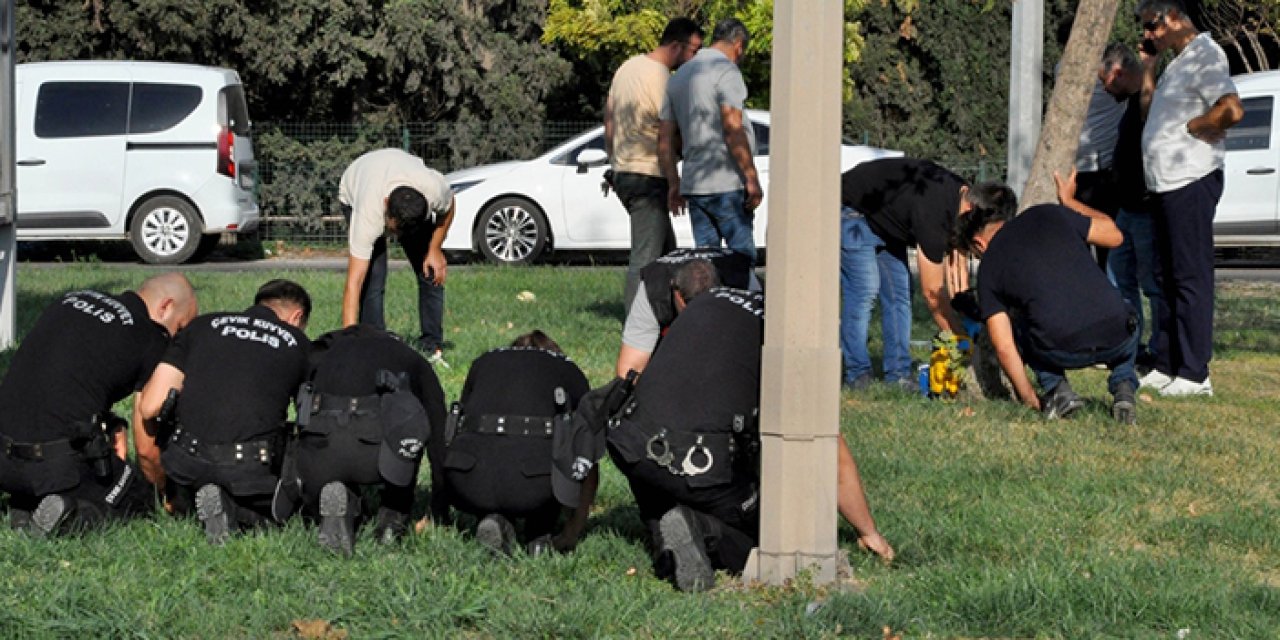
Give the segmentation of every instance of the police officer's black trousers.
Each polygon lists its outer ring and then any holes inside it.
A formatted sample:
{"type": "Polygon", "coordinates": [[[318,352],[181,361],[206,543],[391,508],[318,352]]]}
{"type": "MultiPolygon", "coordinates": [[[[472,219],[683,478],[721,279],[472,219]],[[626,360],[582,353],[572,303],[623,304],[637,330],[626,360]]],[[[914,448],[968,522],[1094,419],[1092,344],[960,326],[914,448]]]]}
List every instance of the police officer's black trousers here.
{"type": "Polygon", "coordinates": [[[41,468],[45,464],[61,464],[56,462],[47,462],[40,464],[14,464],[0,457],[0,489],[10,493],[10,508],[33,512],[44,496],[57,493],[74,501],[75,510],[68,525],[72,529],[93,527],[114,520],[125,520],[152,512],[157,504],[154,486],[143,477],[137,467],[110,454],[104,460],[109,472],[100,478],[87,461],[65,461],[70,466],[63,469],[79,474],[79,482],[75,486],[49,492],[32,492],[32,484],[40,485],[40,477],[23,478],[22,475],[38,475],[48,478],[47,470],[41,468]]]}
{"type": "MultiPolygon", "coordinates": [[[[322,466],[310,464],[304,459],[307,454],[306,450],[299,452],[298,472],[303,484],[303,495],[307,508],[312,511],[318,508],[320,494],[325,484],[336,481],[342,482],[351,490],[357,492],[360,486],[380,486],[380,507],[408,515],[412,511],[415,495],[416,483],[401,487],[382,480],[377,470],[376,449],[373,457],[362,454],[342,457],[325,457],[326,464],[322,466]]],[[[415,467],[414,478],[418,474],[415,467]]]]}
{"type": "Polygon", "coordinates": [[[529,539],[554,532],[563,508],[553,495],[551,476],[551,438],[533,436],[462,433],[453,440],[444,457],[444,478],[450,503],[459,510],[481,517],[490,514],[498,514],[510,519],[524,519],[525,536],[529,539]]]}
{"type": "Polygon", "coordinates": [[[685,477],[673,475],[650,460],[641,460],[633,464],[626,463],[610,443],[609,453],[616,466],[627,477],[642,520],[655,540],[659,521],[666,512],[679,505],[687,506],[711,518],[717,526],[708,531],[707,552],[714,566],[738,574],[744,569],[751,550],[757,545],[759,528],[758,492],[752,478],[735,472],[731,482],[715,487],[690,488],[685,477]]]}

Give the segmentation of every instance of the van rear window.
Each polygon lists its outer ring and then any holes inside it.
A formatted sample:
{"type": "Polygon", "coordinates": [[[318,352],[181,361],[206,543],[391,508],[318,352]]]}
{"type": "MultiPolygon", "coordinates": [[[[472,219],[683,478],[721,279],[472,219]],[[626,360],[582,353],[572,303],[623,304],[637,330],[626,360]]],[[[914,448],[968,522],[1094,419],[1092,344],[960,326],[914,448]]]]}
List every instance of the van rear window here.
{"type": "Polygon", "coordinates": [[[242,85],[230,85],[223,88],[220,92],[219,116],[222,121],[218,124],[229,127],[232,132],[238,136],[249,136],[251,127],[244,91],[242,85]]]}
{"type": "Polygon", "coordinates": [[[129,84],[125,82],[45,82],[40,88],[37,99],[35,119],[35,136],[42,138],[54,138],[123,135],[126,129],[129,100],[129,84]]]}
{"type": "Polygon", "coordinates": [[[130,134],[140,134],[160,132],[175,126],[181,122],[197,108],[202,98],[203,91],[199,86],[140,82],[134,84],[133,95],[130,112],[129,129],[130,134]]]}

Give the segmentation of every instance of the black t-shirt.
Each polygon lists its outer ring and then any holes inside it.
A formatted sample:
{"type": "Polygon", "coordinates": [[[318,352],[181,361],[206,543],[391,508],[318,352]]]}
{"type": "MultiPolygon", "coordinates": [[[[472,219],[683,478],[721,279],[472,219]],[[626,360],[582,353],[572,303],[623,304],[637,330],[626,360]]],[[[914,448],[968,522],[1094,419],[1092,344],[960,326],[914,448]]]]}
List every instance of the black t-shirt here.
{"type": "Polygon", "coordinates": [[[377,375],[380,370],[386,370],[396,374],[405,373],[409,375],[411,391],[423,405],[433,430],[443,429],[446,410],[443,390],[433,368],[419,353],[392,334],[367,325],[355,325],[324,334],[315,341],[310,378],[316,393],[353,397],[369,396],[377,393],[377,375]]]}
{"type": "Polygon", "coordinates": [[[183,429],[209,443],[246,442],[270,437],[282,429],[287,416],[287,408],[307,372],[310,343],[302,331],[278,319],[274,311],[264,306],[256,305],[241,313],[213,313],[200,316],[178,334],[163,360],[183,372],[185,377],[177,408],[177,415],[183,429]]]}
{"type": "Polygon", "coordinates": [[[1115,178],[1117,203],[1120,207],[1132,212],[1145,211],[1144,199],[1146,194],[1141,144],[1142,129],[1144,125],[1141,110],[1140,94],[1136,94],[1129,98],[1126,110],[1120,122],[1118,136],[1113,158],[1113,167],[1115,178]]]}
{"type": "Polygon", "coordinates": [[[676,316],[671,283],[679,267],[697,259],[705,259],[713,263],[722,286],[744,289],[749,287],[752,265],[752,259],[728,248],[678,248],[642,268],[640,276],[651,307],[660,327],[668,327],[676,316]]]}
{"type": "Polygon", "coordinates": [[[52,441],[76,435],[73,423],[85,423],[96,413],[102,412],[145,384],[170,341],[166,329],[152,320],[142,299],[131,291],[115,296],[86,290],[68,293],[45,309],[29,334],[23,339],[0,388],[0,432],[22,442],[52,441]]]}
{"type": "Polygon", "coordinates": [[[589,389],[588,381],[578,366],[566,356],[537,348],[503,348],[489,351],[472,362],[460,399],[465,413],[472,416],[487,415],[551,416],[558,413],[554,392],[557,387],[564,389],[570,410],[576,407],[579,400],[589,389]]]}
{"type": "Polygon", "coordinates": [[[643,423],[676,431],[723,431],[730,427],[736,415],[750,415],[758,406],[764,307],[762,294],[729,288],[715,288],[692,301],[676,319],[640,379],[635,390],[636,409],[633,418],[643,423]]]}
{"type": "Polygon", "coordinates": [[[941,263],[946,253],[953,223],[959,213],[960,191],[965,181],[950,171],[930,161],[906,158],[884,158],[860,163],[843,174],[841,184],[841,204],[863,214],[871,228],[895,254],[917,245],[931,262],[941,263]]]}
{"type": "Polygon", "coordinates": [[[1006,223],[992,239],[982,258],[978,274],[978,295],[983,320],[1003,311],[1008,313],[1013,322],[1025,326],[1035,344],[1042,349],[1074,352],[1115,346],[1128,337],[1129,311],[1119,292],[1096,266],[1086,241],[1091,223],[1089,218],[1060,205],[1047,204],[1032,207],[1006,223]]]}

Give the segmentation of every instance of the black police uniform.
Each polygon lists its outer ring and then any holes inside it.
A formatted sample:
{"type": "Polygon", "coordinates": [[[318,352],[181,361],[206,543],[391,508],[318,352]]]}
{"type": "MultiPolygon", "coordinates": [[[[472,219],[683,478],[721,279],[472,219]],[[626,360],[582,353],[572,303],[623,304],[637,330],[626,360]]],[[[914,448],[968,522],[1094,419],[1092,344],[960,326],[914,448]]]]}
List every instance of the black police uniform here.
{"type": "MultiPolygon", "coordinates": [[[[443,390],[429,362],[395,335],[369,325],[355,325],[322,335],[314,343],[313,364],[309,376],[310,402],[300,397],[299,413],[310,413],[306,420],[301,419],[296,449],[297,468],[308,510],[316,510],[322,489],[327,482],[344,482],[350,490],[353,485],[382,485],[381,507],[407,517],[412,507],[422,449],[433,437],[442,440],[446,409],[443,390]],[[427,436],[414,427],[412,433],[396,434],[388,432],[390,414],[399,412],[387,404],[391,395],[408,392],[426,412],[426,424],[417,423],[431,434],[427,436]],[[409,469],[399,478],[389,478],[379,459],[385,446],[404,453],[409,469]]],[[[432,463],[433,473],[440,466],[432,463]]]]}
{"type": "Polygon", "coordinates": [[[576,364],[566,356],[541,349],[512,347],[489,351],[473,362],[452,420],[456,425],[444,457],[445,481],[452,504],[460,510],[479,516],[498,514],[508,518],[526,518],[525,534],[530,539],[553,532],[562,506],[576,507],[576,496],[558,499],[553,487],[553,441],[557,432],[572,428],[568,418],[588,388],[588,380],[576,364]]]}
{"type": "Polygon", "coordinates": [[[659,258],[641,270],[641,279],[647,299],[660,326],[666,329],[676,317],[676,312],[671,283],[676,273],[681,266],[697,259],[706,259],[712,263],[723,286],[744,289],[749,287],[752,271],[752,260],[745,255],[726,248],[686,248],[673,251],[659,258]]]}
{"type": "Polygon", "coordinates": [[[206,484],[216,484],[229,493],[238,507],[235,511],[241,525],[255,525],[270,517],[270,498],[276,486],[282,457],[288,404],[307,373],[310,342],[302,331],[278,319],[273,309],[257,304],[242,313],[216,313],[199,316],[177,336],[162,361],[184,372],[183,388],[176,407],[177,426],[168,441],[162,445],[162,459],[175,512],[185,513],[191,510],[193,492],[206,484]]]}
{"type": "Polygon", "coordinates": [[[87,290],[68,293],[48,307],[19,346],[0,389],[0,490],[10,493],[12,509],[31,512],[43,496],[62,493],[75,500],[74,520],[88,525],[107,518],[121,518],[152,510],[155,502],[153,489],[134,466],[116,457],[110,450],[108,438],[99,425],[115,403],[144,385],[169,342],[168,330],[151,320],[144,301],[132,291],[115,296],[87,290]]]}
{"type": "Polygon", "coordinates": [[[763,328],[763,295],[756,293],[728,288],[716,288],[697,297],[677,317],[636,386],[632,402],[607,429],[608,447],[612,460],[628,479],[642,518],[653,532],[664,513],[680,504],[718,520],[720,526],[706,549],[714,566],[740,573],[758,536],[758,464],[753,453],[758,449],[757,416],[763,328]]]}

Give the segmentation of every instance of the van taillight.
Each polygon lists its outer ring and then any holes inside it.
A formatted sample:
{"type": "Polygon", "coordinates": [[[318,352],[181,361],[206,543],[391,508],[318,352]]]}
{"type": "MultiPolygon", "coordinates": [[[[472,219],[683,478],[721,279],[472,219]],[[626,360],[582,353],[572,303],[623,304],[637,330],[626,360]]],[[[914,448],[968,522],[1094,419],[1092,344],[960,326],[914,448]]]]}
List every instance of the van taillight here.
{"type": "Polygon", "coordinates": [[[228,127],[223,127],[220,131],[217,141],[217,172],[230,178],[234,179],[236,176],[236,167],[234,157],[234,134],[228,127]]]}

